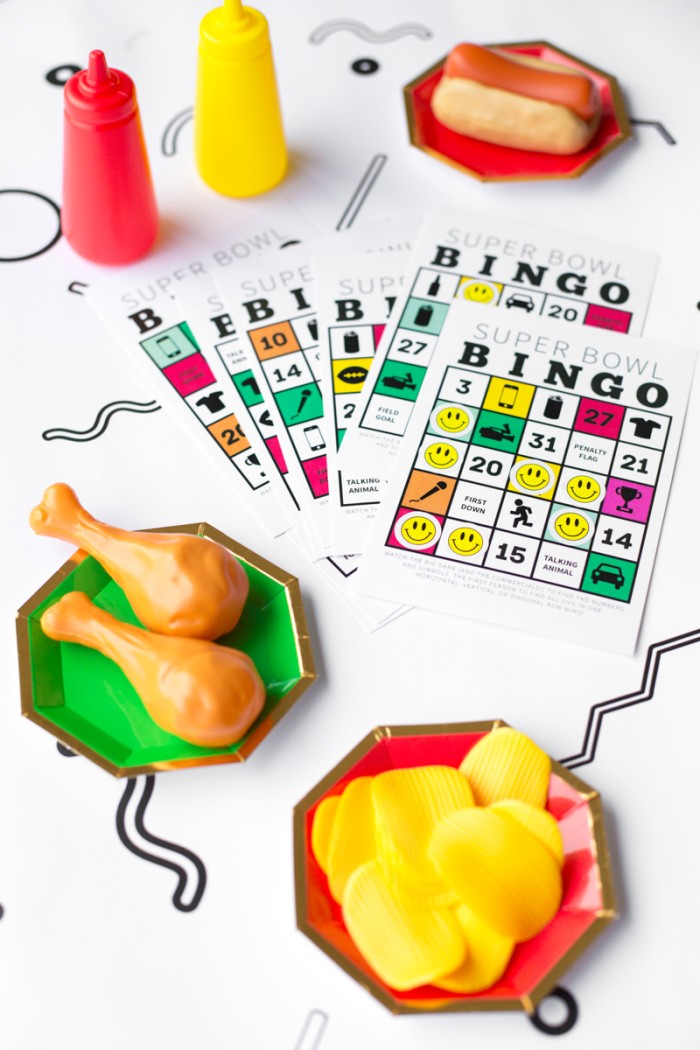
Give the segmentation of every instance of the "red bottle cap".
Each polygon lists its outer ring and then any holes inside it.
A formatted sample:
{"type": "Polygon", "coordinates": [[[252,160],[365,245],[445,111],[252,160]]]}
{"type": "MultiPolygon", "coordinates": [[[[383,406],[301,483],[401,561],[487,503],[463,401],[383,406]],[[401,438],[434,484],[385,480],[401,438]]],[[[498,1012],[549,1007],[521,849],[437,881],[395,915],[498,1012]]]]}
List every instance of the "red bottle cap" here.
{"type": "Polygon", "coordinates": [[[136,109],[137,104],[134,83],[126,73],[108,67],[104,53],[100,50],[94,50],[90,52],[87,69],[74,74],[67,82],[64,89],[65,109],[66,115],[71,121],[91,125],[115,123],[132,115],[136,109]]]}

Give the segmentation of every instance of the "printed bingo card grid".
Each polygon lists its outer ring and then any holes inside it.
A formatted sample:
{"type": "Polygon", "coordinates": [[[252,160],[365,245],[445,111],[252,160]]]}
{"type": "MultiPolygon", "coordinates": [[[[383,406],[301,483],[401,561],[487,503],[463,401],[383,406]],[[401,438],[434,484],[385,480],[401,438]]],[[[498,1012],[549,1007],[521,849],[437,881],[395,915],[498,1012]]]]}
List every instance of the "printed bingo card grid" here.
{"type": "MultiPolygon", "coordinates": [[[[298,541],[308,552],[308,539],[302,514],[286,481],[286,465],[280,449],[274,421],[268,404],[250,368],[248,357],[213,280],[209,277],[187,273],[178,284],[176,299],[212,372],[231,395],[238,417],[243,420],[243,428],[251,443],[253,455],[280,498],[286,494],[289,501],[288,512],[298,541]]],[[[316,569],[369,630],[377,629],[405,610],[392,603],[348,593],[347,580],[356,570],[356,559],[325,557],[314,562],[316,569]]]]}
{"type": "MultiPolygon", "coordinates": [[[[406,292],[396,304],[339,454],[339,466],[349,479],[373,472],[385,482],[408,422],[441,330],[453,304],[459,301],[485,303],[516,316],[547,316],[573,326],[601,326],[628,333],[640,334],[657,265],[656,256],[596,240],[486,217],[454,213],[435,213],[427,217],[407,272],[406,292]]],[[[354,536],[353,549],[362,550],[379,500],[351,492],[348,484],[341,486],[341,522],[338,533],[354,536]]]]}
{"type": "Polygon", "coordinates": [[[483,306],[461,302],[452,309],[441,334],[357,580],[359,589],[430,607],[620,651],[634,649],[677,450],[694,361],[693,351],[601,331],[590,332],[541,319],[510,321],[483,306]]]}
{"type": "MultiPolygon", "coordinates": [[[[351,529],[345,528],[346,520],[339,511],[342,485],[337,463],[339,448],[358,408],[361,392],[392,309],[404,283],[404,274],[408,260],[406,250],[319,256],[313,259],[316,275],[324,410],[328,440],[327,457],[329,494],[334,554],[353,554],[355,540],[351,529]]],[[[368,494],[379,499],[381,480],[371,474],[348,479],[344,489],[351,495],[368,494]]]]}

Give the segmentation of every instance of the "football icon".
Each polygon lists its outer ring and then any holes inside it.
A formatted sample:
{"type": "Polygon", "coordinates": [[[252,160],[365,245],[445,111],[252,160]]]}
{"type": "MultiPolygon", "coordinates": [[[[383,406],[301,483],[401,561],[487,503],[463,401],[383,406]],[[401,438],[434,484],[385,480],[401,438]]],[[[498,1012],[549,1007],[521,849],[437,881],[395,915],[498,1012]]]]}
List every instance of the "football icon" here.
{"type": "Polygon", "coordinates": [[[355,385],[359,385],[363,384],[367,376],[369,370],[354,363],[354,365],[346,367],[337,373],[337,378],[346,384],[355,385]]]}

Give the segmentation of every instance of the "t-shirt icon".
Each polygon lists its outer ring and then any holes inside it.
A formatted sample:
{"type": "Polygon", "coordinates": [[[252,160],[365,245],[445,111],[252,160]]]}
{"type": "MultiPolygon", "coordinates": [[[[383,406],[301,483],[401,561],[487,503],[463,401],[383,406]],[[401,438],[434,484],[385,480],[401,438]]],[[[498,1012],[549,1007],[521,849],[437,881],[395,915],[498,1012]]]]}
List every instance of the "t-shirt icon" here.
{"type": "Polygon", "coordinates": [[[641,417],[630,418],[629,422],[634,425],[634,436],[644,439],[651,438],[654,430],[660,428],[661,424],[654,420],[641,417]]]}

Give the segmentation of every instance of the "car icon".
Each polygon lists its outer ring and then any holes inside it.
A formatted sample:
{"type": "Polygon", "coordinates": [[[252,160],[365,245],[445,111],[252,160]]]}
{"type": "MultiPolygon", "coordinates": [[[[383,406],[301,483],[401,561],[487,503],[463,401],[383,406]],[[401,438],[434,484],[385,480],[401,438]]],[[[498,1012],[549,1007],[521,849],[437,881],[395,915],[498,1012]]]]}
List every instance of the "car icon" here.
{"type": "Polygon", "coordinates": [[[535,306],[534,302],[530,296],[520,293],[514,293],[507,298],[505,305],[509,308],[513,307],[525,309],[527,312],[531,312],[535,306]]]}
{"type": "Polygon", "coordinates": [[[511,433],[509,423],[502,426],[496,426],[488,425],[480,428],[479,433],[482,438],[498,441],[507,441],[512,442],[516,436],[511,433]]]}
{"type": "Polygon", "coordinates": [[[614,585],[617,591],[625,582],[625,578],[620,568],[616,566],[604,563],[601,563],[592,570],[591,577],[593,583],[606,583],[614,585]]]}
{"type": "Polygon", "coordinates": [[[415,389],[416,385],[411,375],[407,374],[405,377],[395,376],[387,376],[382,379],[382,384],[388,387],[398,389],[415,389]]]}

